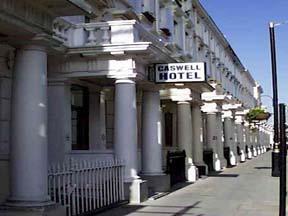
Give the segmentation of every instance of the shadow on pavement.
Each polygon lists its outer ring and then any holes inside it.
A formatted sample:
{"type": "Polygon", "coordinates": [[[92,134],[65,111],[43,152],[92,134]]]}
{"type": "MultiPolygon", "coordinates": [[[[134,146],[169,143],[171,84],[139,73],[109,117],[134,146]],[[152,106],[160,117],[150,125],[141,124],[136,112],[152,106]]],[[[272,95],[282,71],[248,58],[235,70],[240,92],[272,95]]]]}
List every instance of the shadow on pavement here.
{"type": "MultiPolygon", "coordinates": [[[[174,214],[172,215],[174,216],[178,216],[186,214],[185,215],[189,214],[187,213],[190,209],[195,208],[197,208],[197,206],[200,202],[201,204],[201,201],[198,201],[193,204],[189,206],[187,206],[181,210],[174,214]]],[[[193,215],[192,213],[191,215],[193,215]]]]}
{"type": "Polygon", "coordinates": [[[271,169],[273,167],[254,167],[254,169],[271,169]]]}
{"type": "MultiPolygon", "coordinates": [[[[131,213],[135,212],[140,209],[146,206],[140,205],[123,205],[125,206],[118,207],[114,209],[107,209],[101,212],[100,214],[100,212],[96,215],[106,216],[122,216],[127,215],[131,213]]],[[[95,215],[97,214],[93,214],[95,215]]]]}
{"type": "Polygon", "coordinates": [[[207,175],[209,176],[207,177],[234,177],[234,178],[239,176],[239,174],[224,174],[212,173],[207,175]]]}
{"type": "Polygon", "coordinates": [[[179,183],[178,183],[172,186],[169,192],[173,192],[183,188],[192,184],[194,183],[188,182],[181,182],[179,183]]]}
{"type": "Polygon", "coordinates": [[[125,205],[117,208],[102,212],[96,215],[103,216],[123,216],[128,215],[131,213],[136,213],[140,215],[142,214],[147,215],[157,215],[161,214],[161,215],[165,214],[175,216],[187,215],[200,216],[204,216],[204,214],[202,214],[188,213],[188,211],[194,208],[198,208],[197,205],[202,201],[198,201],[193,204],[188,206],[174,206],[154,205],[125,205]],[[177,212],[173,212],[173,210],[169,211],[166,210],[170,208],[183,208],[177,212]],[[165,209],[165,211],[161,211],[161,208],[165,209]],[[150,209],[145,209],[145,208],[149,208],[150,209]]]}

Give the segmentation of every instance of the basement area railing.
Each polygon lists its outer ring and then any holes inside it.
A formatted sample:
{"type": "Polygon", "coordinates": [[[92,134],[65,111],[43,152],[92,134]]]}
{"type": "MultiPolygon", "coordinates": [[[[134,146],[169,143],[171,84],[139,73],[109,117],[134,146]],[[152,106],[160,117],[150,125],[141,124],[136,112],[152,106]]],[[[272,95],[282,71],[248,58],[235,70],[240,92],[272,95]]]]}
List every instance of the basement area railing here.
{"type": "Polygon", "coordinates": [[[100,209],[120,202],[124,200],[124,162],[119,160],[101,161],[97,161],[75,160],[71,159],[60,164],[55,164],[50,166],[48,172],[48,190],[51,200],[62,205],[66,208],[66,216],[72,216],[92,212],[100,209]]]}

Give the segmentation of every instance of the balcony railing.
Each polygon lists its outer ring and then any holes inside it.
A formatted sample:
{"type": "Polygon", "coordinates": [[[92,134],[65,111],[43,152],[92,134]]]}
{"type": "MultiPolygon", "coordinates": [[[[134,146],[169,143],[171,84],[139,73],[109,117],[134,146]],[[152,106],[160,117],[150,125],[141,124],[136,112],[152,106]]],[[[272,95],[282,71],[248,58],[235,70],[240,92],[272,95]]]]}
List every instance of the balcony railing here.
{"type": "Polygon", "coordinates": [[[140,42],[150,42],[154,45],[163,47],[169,42],[167,38],[155,34],[146,29],[141,25],[134,20],[126,20],[114,21],[91,23],[85,23],[73,25],[74,24],[68,24],[60,19],[55,21],[53,27],[55,39],[56,38],[61,41],[65,45],[71,48],[79,47],[83,47],[100,46],[112,44],[128,44],[140,42]]]}

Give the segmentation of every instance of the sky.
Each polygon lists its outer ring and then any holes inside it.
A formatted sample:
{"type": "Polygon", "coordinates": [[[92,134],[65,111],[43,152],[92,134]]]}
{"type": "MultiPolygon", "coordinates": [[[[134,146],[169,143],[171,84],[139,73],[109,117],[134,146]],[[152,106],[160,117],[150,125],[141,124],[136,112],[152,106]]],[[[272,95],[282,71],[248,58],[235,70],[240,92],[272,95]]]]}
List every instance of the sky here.
{"type": "MultiPolygon", "coordinates": [[[[269,32],[268,24],[270,21],[277,22],[288,21],[288,0],[200,0],[201,3],[220,29],[240,59],[245,68],[249,70],[255,80],[260,83],[264,91],[263,95],[261,99],[270,112],[272,109],[272,100],[269,96],[273,97],[272,86],[271,63],[269,32]]],[[[278,83],[278,97],[279,103],[288,103],[288,24],[285,24],[275,27],[276,55],[278,83]]]]}

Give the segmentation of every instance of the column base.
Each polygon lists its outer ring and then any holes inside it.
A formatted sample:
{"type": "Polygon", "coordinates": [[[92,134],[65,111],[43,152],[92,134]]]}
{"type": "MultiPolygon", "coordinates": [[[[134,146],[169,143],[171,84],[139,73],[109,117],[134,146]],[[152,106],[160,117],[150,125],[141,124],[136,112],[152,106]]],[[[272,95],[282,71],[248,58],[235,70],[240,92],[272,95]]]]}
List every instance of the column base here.
{"type": "Polygon", "coordinates": [[[252,159],[252,154],[251,150],[248,150],[247,157],[248,159],[252,159]]]}
{"type": "Polygon", "coordinates": [[[223,169],[227,167],[227,160],[223,157],[221,158],[220,159],[221,165],[221,169],[223,169]]]}
{"type": "Polygon", "coordinates": [[[223,168],[227,166],[227,162],[225,158],[219,158],[217,153],[216,153],[211,150],[205,150],[203,154],[203,157],[204,161],[208,166],[209,173],[211,171],[219,171],[223,168]]]}
{"type": "Polygon", "coordinates": [[[40,207],[41,204],[38,206],[31,207],[30,204],[26,203],[23,202],[24,206],[19,206],[22,204],[20,203],[11,203],[13,204],[8,203],[2,206],[0,206],[0,215],[11,216],[61,216],[66,215],[66,210],[64,206],[50,202],[41,206],[40,207]]]}
{"type": "Polygon", "coordinates": [[[257,155],[260,155],[261,154],[261,150],[260,147],[257,147],[257,155]]]}
{"type": "Polygon", "coordinates": [[[186,178],[188,182],[193,182],[197,181],[198,177],[198,171],[197,167],[193,164],[188,164],[186,165],[186,169],[185,174],[186,172],[186,178]]]}
{"type": "Polygon", "coordinates": [[[226,164],[228,164],[225,166],[229,167],[236,166],[238,161],[237,157],[236,152],[232,151],[230,147],[224,147],[224,156],[227,162],[226,164]]]}
{"type": "Polygon", "coordinates": [[[124,195],[126,200],[133,204],[138,204],[148,199],[148,188],[147,181],[145,180],[140,179],[137,179],[127,182],[124,183],[124,195]]]}
{"type": "Polygon", "coordinates": [[[213,165],[214,171],[220,171],[222,169],[221,165],[221,161],[218,159],[214,159],[213,161],[213,165]]]}
{"type": "Polygon", "coordinates": [[[236,154],[232,151],[230,151],[229,157],[230,155],[229,161],[230,159],[230,165],[232,166],[236,166],[237,164],[237,158],[236,154]]]}
{"type": "Polygon", "coordinates": [[[218,171],[223,170],[221,169],[227,166],[227,160],[224,158],[218,157],[220,156],[216,153],[213,153],[213,166],[215,171],[218,171]]]}
{"type": "Polygon", "coordinates": [[[253,148],[253,157],[257,157],[258,153],[257,155],[257,151],[256,148],[253,148]]]}
{"type": "Polygon", "coordinates": [[[246,157],[244,151],[245,150],[240,150],[240,162],[242,163],[246,161],[246,157]]]}
{"type": "Polygon", "coordinates": [[[147,181],[148,193],[148,195],[154,194],[158,192],[168,192],[170,189],[170,175],[165,174],[151,175],[142,174],[140,178],[147,181]]]}
{"type": "Polygon", "coordinates": [[[194,163],[198,170],[198,174],[200,178],[202,175],[207,175],[208,173],[208,167],[204,162],[200,162],[198,163],[196,162],[194,163]]]}

